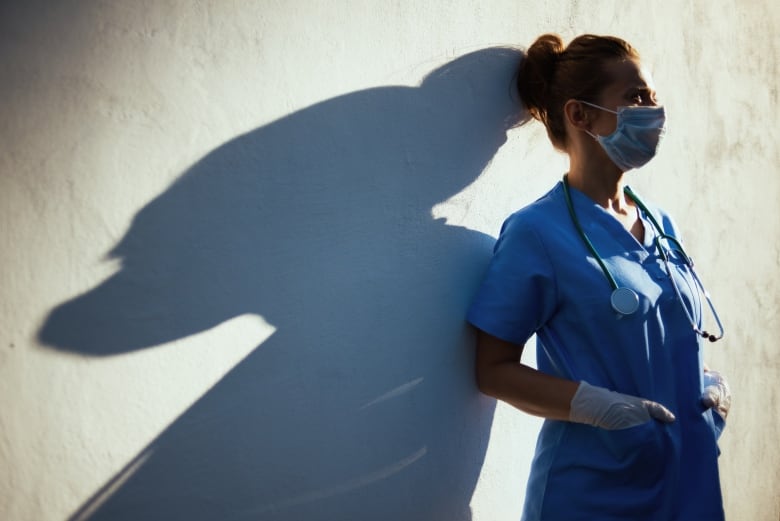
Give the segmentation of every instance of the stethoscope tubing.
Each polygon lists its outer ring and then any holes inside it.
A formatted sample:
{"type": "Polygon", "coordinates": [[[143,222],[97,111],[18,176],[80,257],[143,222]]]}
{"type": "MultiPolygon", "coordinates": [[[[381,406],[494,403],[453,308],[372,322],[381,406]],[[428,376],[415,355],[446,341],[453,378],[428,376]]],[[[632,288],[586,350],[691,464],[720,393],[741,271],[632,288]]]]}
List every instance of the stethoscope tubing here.
{"type": "MultiPolygon", "coordinates": [[[[626,185],[624,192],[639,208],[650,221],[656,232],[654,242],[659,256],[662,260],[678,301],[682,308],[694,331],[701,336],[713,342],[723,337],[724,331],[721,322],[710,297],[693,267],[693,260],[688,256],[680,242],[674,237],[665,233],[656,219],[639,197],[626,185]],[[669,261],[668,254],[660,244],[660,239],[665,239],[672,243],[679,252],[688,271],[691,275],[698,290],[705,298],[719,330],[719,334],[715,335],[700,329],[684,302],[682,295],[674,278],[669,261]]],[[[610,297],[611,306],[620,317],[633,314],[638,308],[639,302],[638,294],[633,289],[619,286],[591,241],[585,232],[575,212],[568,184],[568,174],[563,176],[563,188],[568,210],[574,225],[586,246],[597,262],[612,288],[612,293],[610,297]]]]}

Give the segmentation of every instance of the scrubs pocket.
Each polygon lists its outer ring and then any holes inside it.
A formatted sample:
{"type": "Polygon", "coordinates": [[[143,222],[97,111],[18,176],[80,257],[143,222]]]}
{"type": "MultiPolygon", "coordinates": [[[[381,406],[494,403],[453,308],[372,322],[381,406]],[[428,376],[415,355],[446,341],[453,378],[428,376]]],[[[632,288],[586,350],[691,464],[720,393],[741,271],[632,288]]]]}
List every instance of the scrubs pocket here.
{"type": "Polygon", "coordinates": [[[651,421],[623,430],[607,430],[583,424],[568,424],[557,449],[548,474],[540,519],[546,520],[611,520],[615,519],[646,520],[669,519],[658,513],[665,503],[664,497],[668,496],[666,472],[671,449],[668,445],[666,427],[656,421],[651,421]]]}
{"type": "Polygon", "coordinates": [[[665,454],[664,445],[664,426],[655,420],[652,420],[630,428],[615,430],[600,429],[599,434],[616,470],[621,469],[626,479],[639,486],[652,484],[662,477],[664,469],[665,454]]]}

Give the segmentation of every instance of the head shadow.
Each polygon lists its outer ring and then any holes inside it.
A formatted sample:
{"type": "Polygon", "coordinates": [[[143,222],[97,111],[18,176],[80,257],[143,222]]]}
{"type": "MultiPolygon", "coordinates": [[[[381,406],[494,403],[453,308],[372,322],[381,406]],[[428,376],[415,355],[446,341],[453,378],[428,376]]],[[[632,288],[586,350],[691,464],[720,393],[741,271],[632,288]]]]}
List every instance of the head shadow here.
{"type": "Polygon", "coordinates": [[[120,261],[119,270],[101,284],[52,310],[37,336],[49,348],[91,356],[106,356],[149,348],[201,332],[242,314],[259,314],[277,330],[184,413],[75,514],[72,519],[382,519],[470,519],[469,503],[483,459],[492,418],[493,403],[477,396],[472,377],[473,340],[462,316],[489,256],[493,238],[431,218],[431,207],[464,189],[479,176],[523,114],[511,91],[511,81],[521,56],[515,49],[491,48],[467,54],[429,73],[419,87],[384,87],[355,92],[315,104],[231,140],[207,154],[136,215],[128,232],[108,255],[120,261]]]}

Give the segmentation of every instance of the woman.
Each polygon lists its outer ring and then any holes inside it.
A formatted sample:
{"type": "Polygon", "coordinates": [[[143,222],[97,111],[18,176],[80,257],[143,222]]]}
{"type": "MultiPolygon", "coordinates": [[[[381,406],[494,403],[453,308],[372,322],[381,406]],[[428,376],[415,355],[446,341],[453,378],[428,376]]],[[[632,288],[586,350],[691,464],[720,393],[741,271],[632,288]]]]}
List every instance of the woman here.
{"type": "Polygon", "coordinates": [[[621,38],[580,35],[565,48],[557,34],[539,37],[528,50],[518,75],[518,92],[528,112],[544,124],[553,146],[569,155],[570,167],[563,180],[539,200],[510,216],[503,225],[489,268],[468,313],[468,320],[479,330],[476,369],[479,390],[526,412],[547,418],[540,432],[528,485],[523,520],[723,520],[717,460],[717,442],[729,404],[728,387],[716,372],[707,372],[702,362],[703,339],[718,340],[724,332],[680,244],[676,228],[667,213],[644,202],[625,185],[625,172],[640,167],[652,158],[664,132],[665,110],[657,104],[653,85],[635,50],[621,38]],[[536,332],[538,370],[518,363],[523,345],[536,332]],[[717,334],[701,331],[703,303],[711,311],[717,334]]]}

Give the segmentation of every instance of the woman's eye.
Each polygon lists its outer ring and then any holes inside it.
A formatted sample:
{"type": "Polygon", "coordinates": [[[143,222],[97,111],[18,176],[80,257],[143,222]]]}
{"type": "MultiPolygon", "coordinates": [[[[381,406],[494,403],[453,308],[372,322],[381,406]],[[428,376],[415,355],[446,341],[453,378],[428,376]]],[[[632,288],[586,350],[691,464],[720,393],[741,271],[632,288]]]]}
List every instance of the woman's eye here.
{"type": "Polygon", "coordinates": [[[629,96],[629,100],[633,103],[640,105],[656,105],[658,102],[656,97],[654,94],[642,92],[637,92],[629,96]]]}

